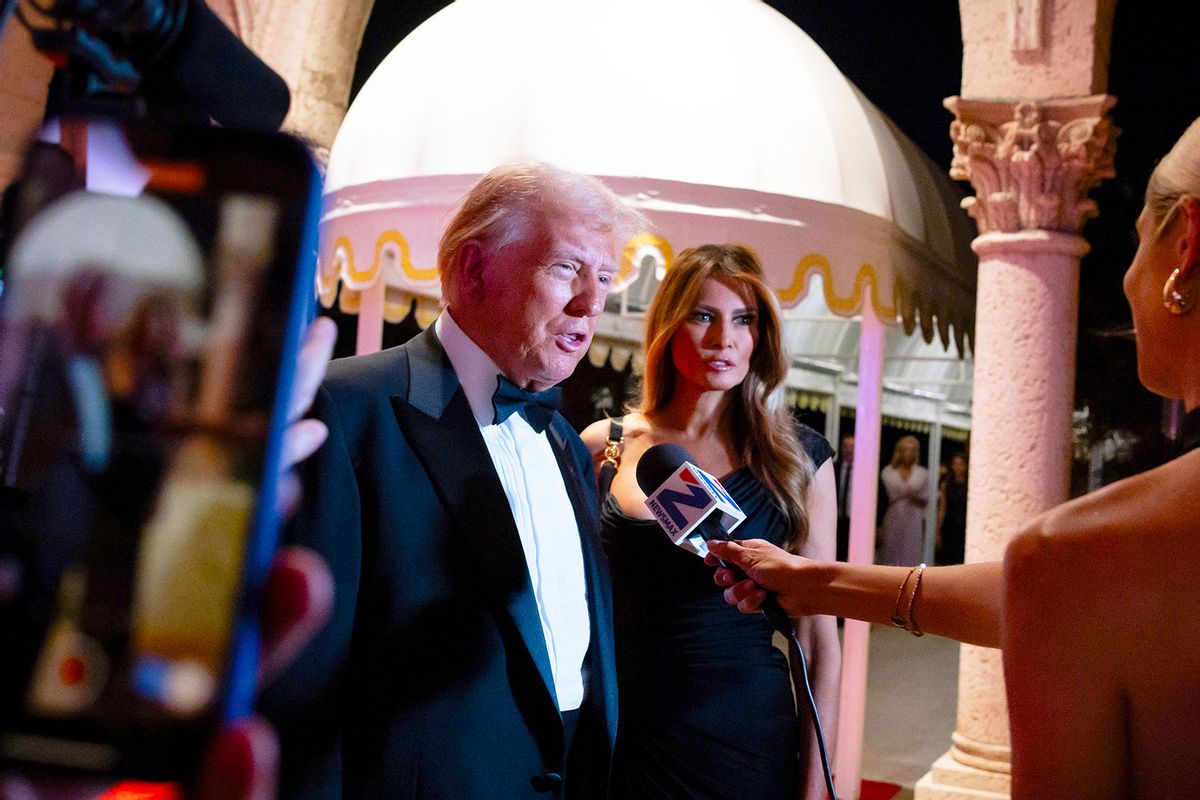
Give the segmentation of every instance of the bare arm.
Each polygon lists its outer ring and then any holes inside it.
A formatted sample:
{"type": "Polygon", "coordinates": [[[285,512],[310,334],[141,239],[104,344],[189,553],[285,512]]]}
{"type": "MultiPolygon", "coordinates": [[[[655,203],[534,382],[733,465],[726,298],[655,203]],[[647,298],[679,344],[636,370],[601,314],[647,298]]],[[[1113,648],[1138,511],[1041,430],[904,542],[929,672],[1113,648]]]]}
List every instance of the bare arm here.
{"type": "MultiPolygon", "coordinates": [[[[726,588],[726,600],[748,614],[756,611],[765,597],[764,588],[775,591],[781,606],[793,617],[824,614],[890,625],[899,589],[911,570],[906,567],[813,561],[790,554],[760,539],[741,542],[713,542],[708,546],[713,555],[738,565],[750,578],[737,583],[726,569],[718,569],[714,579],[726,588]]],[[[926,568],[912,613],[921,631],[971,644],[999,648],[1003,569],[999,561],[926,568]]]]}
{"type": "MultiPolygon", "coordinates": [[[[808,677],[822,725],[827,749],[836,739],[841,661],[841,652],[835,616],[805,616],[795,621],[796,633],[806,656],[808,677]]],[[[836,556],[836,487],[832,460],[827,460],[816,472],[807,500],[808,535],[800,550],[804,557],[831,562],[836,556]]],[[[818,745],[813,727],[805,717],[806,712],[801,710],[800,749],[805,766],[800,796],[806,800],[824,800],[826,792],[818,745]]],[[[827,752],[831,765],[833,753],[827,752]]],[[[801,698],[799,703],[802,707],[807,704],[801,698]]]]}

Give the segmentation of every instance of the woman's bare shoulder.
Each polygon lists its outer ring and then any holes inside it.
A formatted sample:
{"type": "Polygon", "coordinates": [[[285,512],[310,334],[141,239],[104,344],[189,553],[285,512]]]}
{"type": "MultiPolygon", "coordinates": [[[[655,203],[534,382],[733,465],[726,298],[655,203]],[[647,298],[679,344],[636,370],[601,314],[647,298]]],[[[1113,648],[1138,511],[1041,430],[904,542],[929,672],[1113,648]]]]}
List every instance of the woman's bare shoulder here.
{"type": "Polygon", "coordinates": [[[624,417],[624,435],[628,438],[638,438],[651,431],[653,427],[651,422],[644,414],[637,412],[631,412],[624,417]]]}
{"type": "MultiPolygon", "coordinates": [[[[605,418],[589,424],[579,435],[592,454],[602,453],[607,443],[611,430],[611,419],[605,418]]],[[[620,419],[622,427],[622,436],[624,440],[637,439],[650,430],[650,424],[644,415],[636,412],[631,412],[620,419]]]]}
{"type": "Polygon", "coordinates": [[[580,432],[580,437],[589,451],[594,454],[602,451],[606,444],[610,428],[610,419],[601,419],[590,424],[580,432]]]}
{"type": "MultiPolygon", "coordinates": [[[[1161,684],[1195,685],[1195,672],[1182,675],[1172,665],[1188,663],[1200,645],[1200,606],[1191,601],[1195,592],[1195,576],[1200,570],[1200,547],[1196,546],[1200,523],[1193,517],[1190,500],[1200,489],[1200,457],[1200,453],[1123,481],[1055,509],[1015,536],[1007,549],[1004,567],[1004,629],[1008,648],[1024,627],[1038,632],[1037,647],[1071,663],[1089,662],[1089,684],[1119,680],[1129,682],[1133,698],[1162,695],[1161,684]],[[1120,631],[1119,636],[1097,635],[1097,630],[1120,631]]],[[[1163,696],[1159,708],[1171,704],[1163,696]]]]}
{"type": "Polygon", "coordinates": [[[1058,570],[1085,571],[1123,552],[1146,554],[1156,542],[1160,544],[1181,536],[1191,540],[1200,528],[1200,524],[1190,510],[1188,499],[1200,495],[1200,450],[1153,469],[1120,481],[1056,507],[1037,517],[1014,538],[1009,547],[1008,558],[1032,567],[1040,563],[1058,570]]]}

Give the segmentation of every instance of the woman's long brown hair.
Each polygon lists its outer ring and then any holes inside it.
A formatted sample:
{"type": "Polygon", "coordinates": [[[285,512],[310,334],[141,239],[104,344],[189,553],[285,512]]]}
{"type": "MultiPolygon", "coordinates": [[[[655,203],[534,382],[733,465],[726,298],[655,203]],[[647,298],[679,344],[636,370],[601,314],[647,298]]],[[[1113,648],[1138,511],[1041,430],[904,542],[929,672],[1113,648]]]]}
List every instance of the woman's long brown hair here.
{"type": "Polygon", "coordinates": [[[694,311],[706,280],[717,279],[757,305],[758,338],[745,380],[734,390],[728,414],[731,441],[743,464],[767,487],[788,523],[787,547],[794,549],[806,540],[808,529],[806,502],[812,481],[813,464],[797,439],[794,420],[786,408],[771,409],[768,402],[773,392],[783,384],[789,367],[782,347],[782,333],[777,301],[764,282],[762,266],[748,249],[737,245],[706,245],[682,251],[668,270],[648,310],[645,340],[645,363],[641,403],[635,410],[647,415],[667,406],[674,393],[678,374],[671,358],[671,339],[694,311]]]}

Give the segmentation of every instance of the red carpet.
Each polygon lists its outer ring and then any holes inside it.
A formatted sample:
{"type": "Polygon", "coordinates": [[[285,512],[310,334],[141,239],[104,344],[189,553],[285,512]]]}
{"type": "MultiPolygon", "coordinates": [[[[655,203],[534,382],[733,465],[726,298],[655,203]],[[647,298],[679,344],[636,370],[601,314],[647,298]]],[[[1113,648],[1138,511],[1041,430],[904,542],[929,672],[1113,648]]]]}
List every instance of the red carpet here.
{"type": "Polygon", "coordinates": [[[899,785],[873,781],[863,780],[861,785],[860,796],[860,800],[888,800],[898,794],[901,788],[899,785]]]}

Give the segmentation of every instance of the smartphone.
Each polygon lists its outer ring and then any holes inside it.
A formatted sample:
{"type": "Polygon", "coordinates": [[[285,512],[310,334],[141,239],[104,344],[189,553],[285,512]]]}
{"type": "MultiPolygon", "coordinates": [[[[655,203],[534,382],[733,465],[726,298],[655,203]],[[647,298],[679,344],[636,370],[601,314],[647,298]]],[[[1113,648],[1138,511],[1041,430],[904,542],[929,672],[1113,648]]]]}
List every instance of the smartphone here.
{"type": "Polygon", "coordinates": [[[306,147],[293,137],[214,128],[170,129],[94,120],[69,120],[62,131],[87,138],[86,188],[73,187],[61,160],[41,144],[17,190],[0,273],[0,637],[0,758],[8,769],[174,781],[191,779],[216,724],[249,713],[255,693],[260,595],[281,526],[276,504],[282,441],[296,354],[312,309],[320,181],[306,147]]]}

